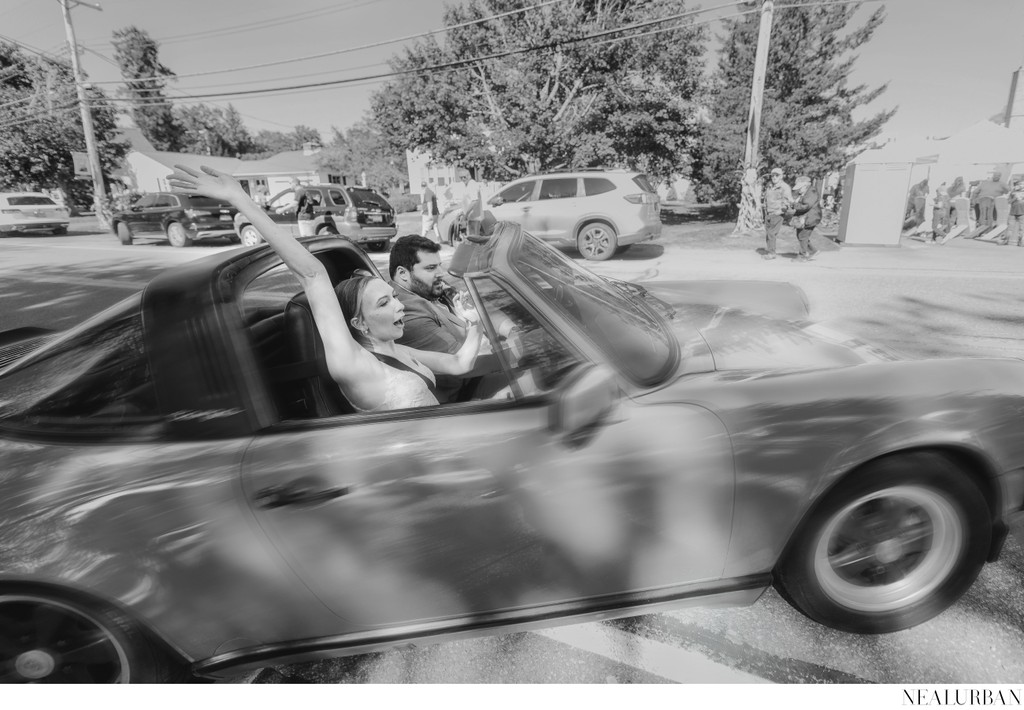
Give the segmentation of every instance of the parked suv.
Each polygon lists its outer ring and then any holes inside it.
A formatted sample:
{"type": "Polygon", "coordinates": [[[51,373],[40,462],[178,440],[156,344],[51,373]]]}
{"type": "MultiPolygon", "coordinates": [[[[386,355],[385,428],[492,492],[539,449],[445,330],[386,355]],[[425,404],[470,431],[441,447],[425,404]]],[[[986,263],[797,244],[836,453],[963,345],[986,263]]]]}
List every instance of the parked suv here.
{"type": "Polygon", "coordinates": [[[66,234],[69,223],[69,209],[58,204],[46,194],[35,192],[0,192],[0,236],[18,233],[48,231],[55,235],[66,234]]]}
{"type": "Polygon", "coordinates": [[[629,248],[631,244],[659,237],[662,228],[658,195],[644,174],[630,171],[596,170],[581,170],[529,176],[510,182],[488,201],[486,209],[499,221],[518,222],[524,230],[540,238],[558,245],[576,247],[585,258],[591,260],[604,260],[629,248]]]}
{"type": "Polygon", "coordinates": [[[173,247],[188,247],[195,241],[216,237],[236,237],[233,227],[233,218],[237,210],[229,203],[203,196],[176,192],[155,192],[144,195],[127,209],[114,212],[110,226],[123,245],[131,245],[136,237],[166,237],[173,247]]]}
{"type": "MultiPolygon", "coordinates": [[[[395,212],[385,198],[370,188],[338,185],[311,185],[302,187],[314,205],[314,229],[316,234],[340,234],[359,244],[383,251],[391,238],[396,235],[395,212]]],[[[289,188],[269,198],[266,210],[273,221],[288,227],[298,237],[295,191],[289,188]]],[[[243,214],[239,213],[234,219],[235,229],[243,245],[251,246],[262,242],[263,238],[243,214]]]]}

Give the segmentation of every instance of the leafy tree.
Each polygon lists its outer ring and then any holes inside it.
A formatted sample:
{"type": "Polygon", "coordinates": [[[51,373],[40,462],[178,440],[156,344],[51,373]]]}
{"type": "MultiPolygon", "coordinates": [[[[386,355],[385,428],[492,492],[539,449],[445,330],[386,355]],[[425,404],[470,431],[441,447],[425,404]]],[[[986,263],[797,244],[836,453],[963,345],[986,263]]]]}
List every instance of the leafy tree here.
{"type": "Polygon", "coordinates": [[[179,107],[175,111],[175,119],[181,129],[180,151],[221,156],[236,156],[254,151],[256,145],[244,124],[238,111],[231,105],[224,109],[203,104],[179,107]]]}
{"type": "MultiPolygon", "coordinates": [[[[685,170],[696,131],[696,99],[700,90],[705,33],[703,27],[686,27],[669,34],[655,34],[622,41],[623,34],[580,40],[590,34],[683,12],[684,4],[678,0],[651,0],[643,4],[624,0],[569,0],[508,18],[449,30],[443,43],[430,36],[391,60],[393,70],[404,73],[375,93],[372,102],[375,119],[394,149],[425,149],[442,162],[480,166],[489,177],[508,179],[530,171],[600,165],[637,167],[662,176],[685,170]],[[466,63],[465,58],[508,55],[466,63]]],[[[448,26],[535,4],[526,0],[469,0],[464,6],[447,6],[443,22],[448,26]]]]}
{"type": "MultiPolygon", "coordinates": [[[[0,184],[0,189],[43,189],[61,187],[74,204],[92,204],[92,182],[76,178],[71,153],[86,151],[84,136],[71,67],[59,62],[28,58],[13,45],[0,42],[0,103],[0,184]]],[[[127,145],[117,139],[116,112],[100,89],[89,88],[87,96],[91,109],[101,168],[106,176],[116,169],[127,150],[127,145]]]]}
{"type": "Polygon", "coordinates": [[[372,122],[364,119],[343,133],[335,128],[332,140],[317,156],[317,162],[321,167],[330,169],[342,175],[361,177],[364,173],[368,184],[384,188],[389,192],[394,189],[401,189],[407,178],[405,154],[394,152],[379,130],[372,122]]]}
{"type": "Polygon", "coordinates": [[[302,149],[305,142],[314,143],[318,145],[324,144],[318,130],[299,124],[290,134],[278,131],[261,130],[252,138],[252,147],[249,154],[242,155],[242,159],[258,159],[282,152],[302,149]]]}
{"type": "MultiPolygon", "coordinates": [[[[869,40],[885,16],[883,7],[876,10],[861,27],[847,28],[859,4],[834,4],[826,0],[821,5],[775,9],[762,106],[760,142],[761,169],[780,166],[790,175],[820,176],[847,163],[855,149],[877,134],[895,111],[883,111],[863,121],[853,121],[853,110],[870,103],[885,91],[886,85],[870,89],[864,85],[850,86],[849,76],[857,57],[851,53],[869,40]]],[[[695,170],[697,195],[702,199],[736,201],[740,191],[739,172],[744,155],[751,85],[760,19],[757,13],[727,21],[722,49],[709,100],[710,118],[701,138],[695,170]]]]}
{"type": "Polygon", "coordinates": [[[114,32],[113,39],[116,60],[126,85],[123,94],[131,100],[130,113],[136,124],[153,146],[159,150],[180,151],[182,138],[182,129],[175,119],[171,104],[167,101],[164,91],[167,85],[167,78],[176,75],[158,60],[158,44],[143,30],[131,26],[114,32]]]}

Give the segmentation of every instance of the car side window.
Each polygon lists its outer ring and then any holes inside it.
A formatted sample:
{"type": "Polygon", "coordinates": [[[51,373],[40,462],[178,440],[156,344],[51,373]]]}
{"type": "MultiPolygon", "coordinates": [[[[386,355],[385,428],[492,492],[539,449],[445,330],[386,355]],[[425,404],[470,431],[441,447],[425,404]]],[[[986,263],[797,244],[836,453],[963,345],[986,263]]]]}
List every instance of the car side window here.
{"type": "Polygon", "coordinates": [[[176,207],[177,205],[176,201],[171,195],[160,195],[156,197],[153,206],[159,208],[176,207]]]}
{"type": "Polygon", "coordinates": [[[539,198],[540,200],[569,198],[577,196],[577,178],[551,178],[542,180],[541,185],[539,198]]]}
{"type": "Polygon", "coordinates": [[[275,209],[281,208],[296,202],[294,190],[289,189],[280,193],[271,199],[271,200],[268,204],[268,208],[275,209]]]}
{"type": "Polygon", "coordinates": [[[590,196],[599,195],[616,190],[615,184],[609,180],[604,178],[590,177],[584,178],[584,191],[586,196],[590,196]]]}
{"type": "MultiPolygon", "coordinates": [[[[536,182],[531,180],[509,186],[495,196],[505,203],[530,201],[536,182]]],[[[496,199],[491,202],[496,202],[496,199]]]]}
{"type": "Polygon", "coordinates": [[[548,392],[559,384],[567,374],[583,362],[583,358],[569,349],[554,333],[553,329],[546,325],[513,293],[503,285],[488,276],[472,280],[481,305],[500,340],[495,349],[500,349],[512,371],[514,381],[510,389],[518,397],[530,397],[548,392]]]}
{"type": "Polygon", "coordinates": [[[344,206],[347,204],[343,192],[339,190],[335,190],[331,189],[328,194],[331,200],[334,204],[340,206],[344,206]]]}
{"type": "Polygon", "coordinates": [[[134,206],[140,208],[148,208],[153,206],[155,201],[156,196],[151,194],[147,194],[142,196],[138,201],[134,203],[134,206]]]}
{"type": "Polygon", "coordinates": [[[144,342],[140,296],[122,304],[110,317],[99,316],[92,327],[86,326],[72,337],[57,343],[0,378],[0,419],[38,426],[105,424],[123,427],[135,423],[149,423],[157,413],[156,395],[144,342]]]}

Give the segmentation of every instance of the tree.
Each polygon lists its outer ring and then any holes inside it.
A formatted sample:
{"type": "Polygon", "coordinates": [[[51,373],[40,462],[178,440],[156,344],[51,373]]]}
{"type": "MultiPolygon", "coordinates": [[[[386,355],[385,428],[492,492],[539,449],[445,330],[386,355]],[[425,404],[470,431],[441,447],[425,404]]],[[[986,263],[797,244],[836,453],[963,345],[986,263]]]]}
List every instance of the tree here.
{"type": "MultiPolygon", "coordinates": [[[[604,165],[640,168],[662,176],[686,170],[689,150],[696,134],[697,96],[700,87],[705,36],[703,27],[685,27],[674,32],[621,41],[624,35],[585,39],[588,35],[682,12],[680,0],[652,0],[643,4],[624,0],[568,0],[503,19],[449,30],[442,45],[433,37],[422,40],[391,61],[394,72],[405,72],[374,94],[372,102],[375,119],[394,150],[428,150],[437,161],[480,166],[486,175],[505,180],[531,171],[604,165]],[[508,55],[467,63],[465,58],[508,55]]],[[[470,0],[463,6],[447,6],[443,20],[446,27],[534,4],[526,0],[470,0]]]]}
{"type": "MultiPolygon", "coordinates": [[[[71,67],[55,60],[29,59],[14,46],[0,42],[0,103],[0,184],[0,190],[62,188],[73,204],[92,204],[92,187],[89,181],[76,179],[71,152],[85,152],[86,147],[71,67]]],[[[101,167],[106,176],[116,169],[127,150],[127,144],[117,140],[116,112],[100,89],[93,87],[86,91],[91,108],[101,167]]]]}
{"type": "Polygon", "coordinates": [[[257,146],[242,121],[239,112],[231,105],[224,109],[203,104],[179,107],[174,112],[176,122],[181,129],[180,151],[211,155],[233,157],[252,152],[257,146]]]}
{"type": "Polygon", "coordinates": [[[364,119],[343,133],[335,128],[332,140],[317,156],[317,161],[320,166],[334,171],[342,175],[365,177],[368,184],[384,188],[389,192],[394,189],[401,189],[407,179],[405,153],[395,153],[373,123],[364,119]]]}
{"type": "MultiPolygon", "coordinates": [[[[849,79],[856,57],[852,52],[869,40],[886,15],[881,7],[861,27],[847,28],[859,5],[834,3],[824,0],[820,6],[776,8],[772,31],[763,99],[760,139],[761,168],[781,166],[789,175],[821,176],[844,165],[853,156],[851,152],[877,134],[895,111],[882,111],[863,121],[853,121],[853,110],[871,103],[884,92],[886,85],[870,89],[864,85],[850,86],[849,79]]],[[[709,102],[710,122],[706,124],[700,143],[695,168],[698,198],[710,200],[726,200],[735,203],[740,193],[740,171],[743,158],[759,18],[756,14],[728,21],[709,102]]]]}
{"type": "Polygon", "coordinates": [[[116,60],[126,85],[123,94],[131,100],[129,111],[136,124],[149,141],[159,150],[177,151],[181,149],[182,129],[175,119],[171,106],[164,93],[168,78],[176,75],[158,60],[158,44],[143,30],[131,26],[114,32],[113,39],[116,60]]]}
{"type": "Polygon", "coordinates": [[[318,130],[299,124],[290,134],[277,131],[260,130],[252,139],[252,148],[249,155],[242,155],[243,158],[257,159],[285,151],[299,150],[303,148],[304,143],[313,143],[317,145],[324,144],[318,130]]]}

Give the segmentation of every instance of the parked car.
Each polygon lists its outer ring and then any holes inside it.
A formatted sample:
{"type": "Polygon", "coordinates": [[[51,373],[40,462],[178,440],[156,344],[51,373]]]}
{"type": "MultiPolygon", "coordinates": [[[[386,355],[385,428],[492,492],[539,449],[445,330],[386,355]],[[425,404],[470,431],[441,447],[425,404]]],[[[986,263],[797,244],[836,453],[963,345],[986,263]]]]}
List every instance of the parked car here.
{"type": "MultiPolygon", "coordinates": [[[[370,188],[338,185],[311,185],[302,187],[314,204],[314,234],[338,234],[371,249],[383,250],[396,234],[395,211],[384,197],[370,188]]],[[[289,188],[269,198],[266,210],[273,221],[289,227],[294,235],[298,236],[295,192],[289,188]]],[[[263,238],[243,214],[239,213],[235,219],[235,229],[243,245],[250,246],[263,242],[263,238]]]]}
{"type": "Polygon", "coordinates": [[[233,226],[233,218],[237,210],[231,204],[203,196],[170,191],[144,194],[128,208],[117,211],[112,215],[111,228],[123,245],[132,245],[137,238],[166,238],[173,247],[190,247],[194,242],[211,238],[236,237],[233,226]]]}
{"type": "MultiPolygon", "coordinates": [[[[280,259],[266,245],[220,253],[162,272],[143,291],[66,333],[45,338],[0,371],[0,625],[0,665],[8,681],[163,681],[193,674],[215,678],[272,664],[698,604],[751,605],[773,583],[798,610],[829,627],[861,633],[889,632],[922,623],[952,604],[972,583],[1024,512],[1024,362],[1012,359],[911,361],[808,322],[804,292],[785,283],[693,281],[637,285],[596,276],[515,225],[503,222],[491,238],[461,243],[449,267],[471,294],[503,372],[461,402],[396,411],[356,412],[329,377],[305,296],[280,259]]],[[[337,282],[359,268],[378,273],[365,252],[345,239],[313,237],[304,242],[337,282]]]]}
{"type": "Polygon", "coordinates": [[[70,220],[68,208],[58,204],[50,197],[42,193],[34,192],[0,192],[0,236],[22,233],[49,232],[55,235],[66,234],[70,220]]]}
{"type": "MultiPolygon", "coordinates": [[[[645,174],[627,171],[586,170],[527,176],[511,182],[488,200],[486,208],[495,220],[516,222],[533,235],[558,246],[575,247],[588,260],[605,260],[628,249],[632,244],[657,238],[662,228],[659,197],[645,174]]],[[[457,240],[461,217],[461,208],[447,210],[439,221],[439,233],[442,239],[452,243],[457,240]]]]}

